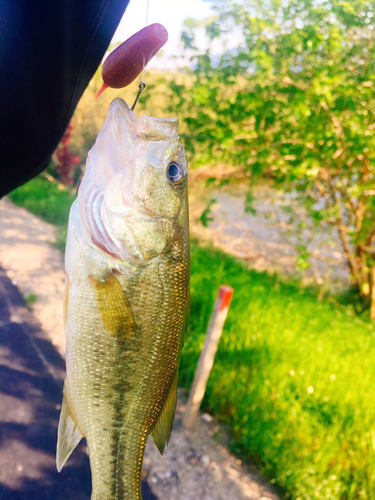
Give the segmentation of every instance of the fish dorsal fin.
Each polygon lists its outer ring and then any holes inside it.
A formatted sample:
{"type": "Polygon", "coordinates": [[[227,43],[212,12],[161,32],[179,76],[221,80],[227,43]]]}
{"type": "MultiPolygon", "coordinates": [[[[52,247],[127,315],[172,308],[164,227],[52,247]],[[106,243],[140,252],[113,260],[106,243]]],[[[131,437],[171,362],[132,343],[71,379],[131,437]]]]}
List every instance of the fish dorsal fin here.
{"type": "Polygon", "coordinates": [[[119,281],[114,274],[110,274],[106,279],[101,281],[91,278],[91,281],[94,287],[97,300],[98,300],[99,308],[104,326],[109,333],[115,336],[130,338],[135,334],[136,327],[131,307],[128,299],[119,281]]]}
{"type": "Polygon", "coordinates": [[[169,392],[155,426],[151,434],[151,436],[160,453],[163,454],[164,450],[170,439],[175,413],[177,398],[178,369],[177,369],[169,392]]]}
{"type": "Polygon", "coordinates": [[[83,436],[79,430],[73,418],[65,392],[64,393],[58,429],[58,435],[56,459],[57,470],[60,472],[73,451],[79,443],[83,436]]]}

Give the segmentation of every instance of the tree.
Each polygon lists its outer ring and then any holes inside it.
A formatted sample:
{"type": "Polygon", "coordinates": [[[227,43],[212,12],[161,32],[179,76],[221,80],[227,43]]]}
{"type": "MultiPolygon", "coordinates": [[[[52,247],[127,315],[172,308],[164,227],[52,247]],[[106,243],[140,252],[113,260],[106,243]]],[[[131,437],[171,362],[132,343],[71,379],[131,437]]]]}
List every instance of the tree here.
{"type": "Polygon", "coordinates": [[[364,302],[371,305],[371,317],[375,319],[375,183],[375,6],[372,0],[236,0],[216,0],[212,6],[214,15],[202,22],[187,20],[182,38],[187,48],[195,51],[192,57],[195,66],[193,83],[187,88],[173,84],[174,104],[184,109],[189,130],[186,143],[197,163],[212,162],[231,162],[251,171],[253,180],[257,175],[268,175],[288,189],[297,190],[316,223],[327,222],[335,226],[347,259],[353,285],[357,287],[364,302]],[[203,30],[210,42],[206,51],[201,52],[194,47],[198,32],[203,30]],[[221,56],[213,55],[213,42],[221,44],[221,56]]]}

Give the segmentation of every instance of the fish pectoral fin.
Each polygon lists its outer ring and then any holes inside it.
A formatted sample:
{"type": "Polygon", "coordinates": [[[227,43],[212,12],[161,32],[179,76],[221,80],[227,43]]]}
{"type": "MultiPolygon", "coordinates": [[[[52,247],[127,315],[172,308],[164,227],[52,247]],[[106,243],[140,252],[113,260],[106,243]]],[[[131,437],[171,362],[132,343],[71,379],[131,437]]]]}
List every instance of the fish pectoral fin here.
{"type": "Polygon", "coordinates": [[[162,409],[155,426],[151,434],[151,436],[160,453],[163,454],[164,450],[170,439],[175,413],[177,398],[178,369],[177,369],[168,395],[165,401],[162,409]]]}
{"type": "Polygon", "coordinates": [[[121,337],[130,338],[134,335],[136,328],[135,322],[129,301],[119,281],[114,274],[110,274],[105,280],[101,281],[91,278],[91,283],[93,284],[103,324],[107,331],[112,335],[121,337]]]}
{"type": "Polygon", "coordinates": [[[58,472],[60,472],[70,456],[83,437],[82,433],[79,430],[72,416],[67,399],[66,394],[64,393],[60,417],[58,429],[58,434],[56,458],[56,464],[58,472]]]}

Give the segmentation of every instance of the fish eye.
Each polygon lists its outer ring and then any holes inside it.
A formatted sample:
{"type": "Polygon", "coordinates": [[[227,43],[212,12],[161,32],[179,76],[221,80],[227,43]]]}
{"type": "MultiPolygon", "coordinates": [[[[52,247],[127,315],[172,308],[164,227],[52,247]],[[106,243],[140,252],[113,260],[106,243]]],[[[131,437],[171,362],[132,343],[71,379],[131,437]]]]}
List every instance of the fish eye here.
{"type": "Polygon", "coordinates": [[[177,162],[172,161],[168,166],[167,169],[167,174],[168,178],[174,185],[178,185],[182,183],[185,179],[186,177],[185,173],[186,174],[185,170],[183,166],[177,162]]]}

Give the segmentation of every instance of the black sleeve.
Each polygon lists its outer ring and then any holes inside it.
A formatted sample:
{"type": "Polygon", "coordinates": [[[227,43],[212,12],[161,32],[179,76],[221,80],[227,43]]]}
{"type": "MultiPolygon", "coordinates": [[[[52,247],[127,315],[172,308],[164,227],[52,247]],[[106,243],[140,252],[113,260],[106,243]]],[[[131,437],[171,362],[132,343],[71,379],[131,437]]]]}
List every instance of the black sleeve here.
{"type": "Polygon", "coordinates": [[[53,153],[67,127],[82,94],[100,63],[127,5],[129,0],[0,0],[0,198],[47,168],[53,153]]]}

